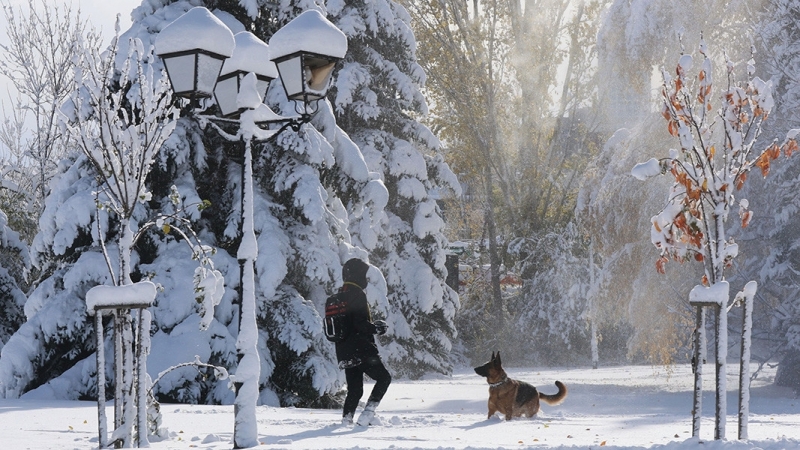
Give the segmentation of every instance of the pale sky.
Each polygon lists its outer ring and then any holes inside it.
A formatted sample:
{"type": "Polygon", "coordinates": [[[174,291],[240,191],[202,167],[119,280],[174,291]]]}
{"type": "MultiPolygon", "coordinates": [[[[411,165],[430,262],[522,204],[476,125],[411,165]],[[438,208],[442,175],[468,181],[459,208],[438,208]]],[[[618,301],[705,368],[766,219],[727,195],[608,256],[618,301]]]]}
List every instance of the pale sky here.
{"type": "MultiPolygon", "coordinates": [[[[88,18],[97,29],[102,31],[104,36],[109,40],[114,31],[114,23],[117,13],[121,13],[121,23],[122,31],[125,31],[131,24],[130,13],[133,9],[141,4],[142,0],[34,0],[34,5],[40,5],[43,3],[49,5],[66,5],[71,3],[74,10],[80,9],[83,17],[88,18]]],[[[28,5],[28,0],[0,0],[0,4],[13,6],[15,10],[27,11],[28,5]]],[[[0,22],[3,32],[1,37],[5,42],[5,16],[1,15],[0,22]]]]}
{"type": "MultiPolygon", "coordinates": [[[[43,1],[48,4],[61,6],[72,4],[73,11],[80,9],[82,17],[88,19],[96,29],[102,33],[104,43],[108,43],[114,34],[114,26],[118,12],[120,16],[120,28],[123,33],[131,26],[131,11],[142,3],[143,0],[34,0],[34,5],[41,5],[43,1]]],[[[0,5],[11,5],[15,11],[27,14],[28,8],[28,0],[0,0],[0,5]]],[[[6,15],[0,11],[0,43],[7,44],[8,40],[6,33],[6,15]]],[[[9,85],[8,79],[0,73],[0,97],[4,100],[8,99],[6,92],[9,85]]]]}
{"type": "MultiPolygon", "coordinates": [[[[92,22],[97,29],[102,31],[103,35],[106,40],[110,39],[114,32],[114,27],[116,16],[119,12],[121,21],[121,31],[124,32],[130,27],[131,23],[130,15],[131,11],[142,3],[142,0],[73,0],[73,5],[80,7],[82,15],[92,21],[92,22]]],[[[49,2],[54,1],[63,2],[67,0],[45,0],[49,2]]],[[[12,0],[18,2],[23,0],[12,0]]]]}
{"type": "MultiPolygon", "coordinates": [[[[73,12],[80,8],[82,18],[88,19],[96,29],[102,33],[104,43],[108,43],[113,35],[116,16],[119,12],[120,16],[121,33],[127,30],[131,24],[130,14],[133,9],[141,4],[142,0],[34,0],[34,5],[56,5],[60,7],[71,3],[73,7],[73,12]]],[[[28,10],[28,0],[0,0],[0,5],[11,5],[17,12],[22,11],[24,15],[28,10]]],[[[0,74],[0,102],[8,103],[8,96],[7,92],[10,87],[10,81],[4,76],[0,74]]],[[[7,44],[6,23],[5,14],[0,11],[0,43],[7,44]]]]}

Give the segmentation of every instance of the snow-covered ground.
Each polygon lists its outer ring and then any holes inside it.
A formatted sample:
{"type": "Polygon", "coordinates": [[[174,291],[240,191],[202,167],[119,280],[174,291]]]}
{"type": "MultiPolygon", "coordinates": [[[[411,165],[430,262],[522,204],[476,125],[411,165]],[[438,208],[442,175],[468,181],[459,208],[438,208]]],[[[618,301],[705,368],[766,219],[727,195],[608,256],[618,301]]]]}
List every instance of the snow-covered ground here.
{"type": "MultiPolygon", "coordinates": [[[[537,417],[506,422],[497,417],[486,419],[488,389],[484,380],[469,369],[458,370],[452,377],[435,376],[421,381],[395,380],[379,410],[380,424],[366,428],[339,426],[340,411],[258,407],[259,448],[287,449],[360,448],[388,449],[435,448],[473,449],[572,448],[644,449],[768,450],[800,449],[800,402],[791,390],[773,386],[774,369],[765,369],[753,383],[748,441],[737,441],[738,381],[738,363],[729,366],[729,391],[726,441],[713,441],[714,421],[713,365],[705,366],[706,391],[700,441],[691,438],[692,374],[689,367],[622,366],[596,369],[506,369],[510,376],[530,382],[546,393],[555,393],[555,379],[567,384],[570,393],[562,405],[554,407],[545,405],[537,417]]],[[[3,449],[89,449],[97,445],[97,412],[95,403],[28,400],[0,400],[0,443],[3,449]]],[[[162,406],[163,422],[171,437],[150,443],[155,449],[228,449],[232,447],[233,415],[232,406],[207,406],[166,404],[162,406]]],[[[109,418],[114,416],[110,406],[107,412],[109,418]]]]}

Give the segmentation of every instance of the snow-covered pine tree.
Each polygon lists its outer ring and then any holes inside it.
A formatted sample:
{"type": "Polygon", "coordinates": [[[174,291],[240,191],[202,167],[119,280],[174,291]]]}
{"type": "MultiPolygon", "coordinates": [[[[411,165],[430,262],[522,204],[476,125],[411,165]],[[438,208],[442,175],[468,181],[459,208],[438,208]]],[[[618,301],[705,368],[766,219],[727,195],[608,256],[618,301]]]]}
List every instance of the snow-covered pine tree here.
{"type": "MultiPolygon", "coordinates": [[[[800,391],[800,360],[797,356],[800,352],[800,287],[797,274],[799,233],[795,225],[800,204],[796,191],[800,169],[800,161],[793,158],[773,168],[771,175],[761,183],[751,185],[749,196],[753,201],[755,213],[765,217],[742,232],[748,237],[743,244],[744,250],[750,250],[749,241],[755,246],[754,251],[764,255],[764,259],[745,262],[742,271],[759,282],[759,293],[755,308],[754,338],[764,339],[769,345],[755,347],[765,352],[760,357],[767,359],[779,358],[781,362],[775,383],[785,383],[800,391]],[[769,247],[762,244],[766,241],[770,242],[769,247]]],[[[778,137],[800,126],[800,84],[792,74],[800,65],[800,27],[797,20],[800,15],[800,0],[771,0],[760,18],[758,37],[759,54],[765,61],[763,67],[774,84],[775,100],[774,114],[780,120],[772,120],[764,127],[767,137],[778,137]]]]}
{"type": "Polygon", "coordinates": [[[385,347],[383,354],[395,373],[416,378],[429,371],[449,373],[452,367],[449,356],[455,334],[454,317],[459,306],[458,295],[446,285],[445,252],[447,244],[436,196],[449,190],[460,193],[460,187],[454,175],[441,156],[439,140],[415,118],[427,114],[427,104],[421,92],[426,77],[416,60],[416,41],[410,26],[410,17],[404,8],[391,0],[363,1],[334,0],[326,2],[332,20],[349,38],[348,53],[338,73],[331,97],[338,123],[359,146],[371,171],[378,173],[389,191],[386,218],[377,229],[367,229],[364,222],[353,216],[353,205],[346,205],[351,214],[351,231],[354,243],[369,250],[371,262],[379,267],[386,279],[388,291],[390,333],[381,340],[385,347]]]}
{"type": "Polygon", "coordinates": [[[45,210],[39,222],[40,230],[31,246],[32,263],[44,273],[25,303],[26,321],[7,342],[0,357],[0,397],[15,398],[38,387],[72,369],[73,376],[64,378],[64,382],[50,392],[56,397],[74,399],[91,396],[92,380],[83,380],[83,373],[94,372],[93,358],[88,358],[93,350],[92,327],[87,317],[84,296],[89,288],[97,284],[111,284],[109,272],[92,229],[96,216],[95,199],[91,192],[98,190],[87,158],[74,156],[60,164],[60,172],[51,183],[51,192],[45,203],[45,210]]]}
{"type": "Polygon", "coordinates": [[[0,209],[0,353],[10,337],[24,321],[23,309],[26,298],[24,292],[20,289],[19,282],[23,280],[23,270],[29,267],[30,263],[27,245],[21,241],[19,235],[8,226],[8,219],[4,211],[0,209]]]}

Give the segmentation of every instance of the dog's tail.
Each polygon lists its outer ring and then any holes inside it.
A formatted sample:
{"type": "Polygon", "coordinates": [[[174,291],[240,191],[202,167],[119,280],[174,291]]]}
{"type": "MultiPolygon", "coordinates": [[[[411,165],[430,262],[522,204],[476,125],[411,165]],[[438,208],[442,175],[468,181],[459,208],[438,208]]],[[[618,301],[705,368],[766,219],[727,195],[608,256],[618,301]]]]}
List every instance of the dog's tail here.
{"type": "Polygon", "coordinates": [[[546,403],[553,406],[557,405],[563,402],[567,395],[567,389],[565,385],[560,381],[556,381],[555,384],[558,388],[558,393],[553,395],[544,394],[539,391],[539,398],[546,403]]]}

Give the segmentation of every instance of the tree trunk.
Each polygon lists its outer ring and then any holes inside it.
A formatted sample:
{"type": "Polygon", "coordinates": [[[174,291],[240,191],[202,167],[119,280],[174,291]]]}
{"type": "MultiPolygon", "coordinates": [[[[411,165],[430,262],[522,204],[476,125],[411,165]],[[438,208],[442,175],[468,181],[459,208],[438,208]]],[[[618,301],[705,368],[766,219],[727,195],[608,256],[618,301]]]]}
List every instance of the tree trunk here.
{"type": "Polygon", "coordinates": [[[590,317],[590,337],[592,364],[592,369],[597,369],[599,364],[599,357],[597,333],[597,317],[595,295],[591,292],[595,285],[594,242],[594,237],[591,237],[589,247],[589,286],[588,305],[590,317]]]}
{"type": "Polygon", "coordinates": [[[492,197],[493,185],[491,168],[487,165],[484,169],[484,178],[486,195],[485,216],[490,264],[490,281],[491,295],[496,322],[497,330],[501,330],[505,327],[504,318],[504,308],[500,283],[500,270],[501,260],[499,254],[497,243],[497,234],[492,197]]]}
{"type": "MultiPolygon", "coordinates": [[[[130,309],[118,309],[115,318],[115,343],[119,345],[115,350],[115,357],[118,361],[116,368],[115,382],[117,397],[115,397],[115,434],[121,436],[122,441],[117,441],[117,445],[127,448],[132,445],[133,431],[135,420],[134,383],[134,348],[132,322],[133,322],[130,309]]],[[[122,217],[120,221],[119,256],[119,285],[128,285],[133,283],[130,277],[130,261],[133,237],[133,232],[130,226],[130,218],[122,217]]]]}
{"type": "Polygon", "coordinates": [[[123,358],[123,371],[122,375],[123,393],[122,401],[123,405],[123,418],[122,429],[124,430],[122,446],[126,448],[133,446],[133,434],[136,417],[134,390],[134,378],[135,374],[134,361],[133,322],[131,312],[129,309],[122,312],[121,316],[123,320],[122,324],[123,336],[122,340],[123,348],[122,354],[123,358]]]}
{"type": "Polygon", "coordinates": [[[102,311],[95,311],[96,356],[97,378],[97,392],[98,414],[98,448],[105,448],[107,436],[107,421],[105,409],[106,396],[105,389],[105,362],[104,333],[102,318],[102,311]]]}
{"type": "Polygon", "coordinates": [[[113,315],[114,337],[114,384],[115,388],[114,415],[114,429],[120,428],[123,422],[123,411],[122,404],[119,400],[123,398],[123,385],[122,381],[123,363],[122,350],[123,346],[122,342],[123,330],[121,314],[121,310],[115,310],[113,315]]]}
{"type": "Polygon", "coordinates": [[[694,385],[693,406],[692,413],[693,417],[692,424],[692,437],[699,438],[702,413],[702,398],[703,390],[702,386],[703,380],[703,367],[705,352],[704,352],[706,336],[705,335],[705,312],[703,306],[696,306],[696,327],[694,333],[694,354],[693,358],[694,380],[694,385]]]}
{"type": "Polygon", "coordinates": [[[151,321],[150,312],[144,309],[139,309],[139,324],[136,343],[136,358],[137,362],[136,377],[136,383],[137,387],[136,391],[137,435],[137,446],[140,448],[149,447],[147,419],[147,399],[148,383],[147,366],[146,362],[149,351],[149,334],[151,321]]]}

